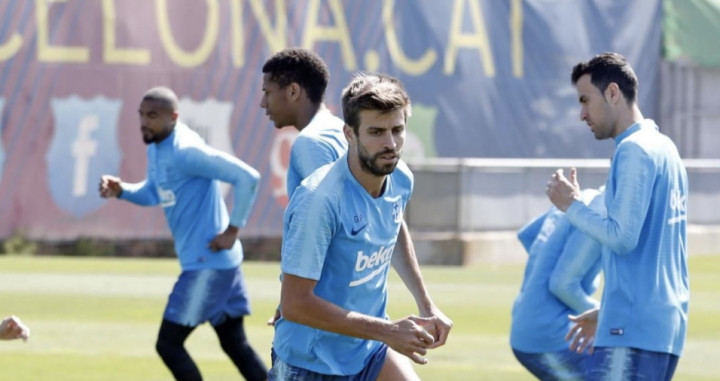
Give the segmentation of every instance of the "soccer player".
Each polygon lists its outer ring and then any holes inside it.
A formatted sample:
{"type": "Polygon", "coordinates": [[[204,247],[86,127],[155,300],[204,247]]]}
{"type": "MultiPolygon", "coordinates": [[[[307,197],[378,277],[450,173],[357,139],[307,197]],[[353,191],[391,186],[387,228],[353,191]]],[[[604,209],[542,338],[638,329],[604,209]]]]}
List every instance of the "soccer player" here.
{"type": "MultiPolygon", "coordinates": [[[[538,379],[544,380],[583,381],[585,375],[587,355],[570,350],[564,338],[571,327],[568,317],[597,307],[600,303],[591,296],[597,289],[599,279],[601,248],[600,244],[573,227],[567,220],[563,212],[554,207],[529,223],[518,232],[518,237],[528,253],[528,258],[521,290],[513,305],[510,341],[514,353],[519,362],[538,379]]],[[[586,188],[581,195],[582,202],[598,213],[604,214],[604,202],[601,191],[586,188]]]]}
{"type": "Polygon", "coordinates": [[[282,257],[281,318],[276,322],[273,346],[273,366],[270,373],[270,380],[324,380],[351,381],[374,380],[419,380],[409,360],[424,364],[427,350],[444,344],[453,324],[433,303],[425,287],[413,252],[403,250],[393,253],[403,218],[403,212],[412,192],[413,177],[405,163],[400,160],[405,134],[405,124],[410,111],[410,101],[401,83],[392,77],[368,74],[355,77],[343,92],[344,135],[349,143],[349,151],[332,164],[321,167],[302,182],[295,192],[285,213],[282,257]],[[420,314],[390,321],[386,315],[387,278],[391,263],[414,297],[420,314]]]}
{"type": "Polygon", "coordinates": [[[7,317],[0,322],[0,340],[7,340],[22,339],[23,341],[27,341],[30,335],[30,329],[17,317],[12,315],[7,317]]]}
{"type": "MultiPolygon", "coordinates": [[[[288,201],[302,180],[323,165],[332,163],[347,151],[347,142],[343,133],[344,121],[333,114],[324,104],[325,92],[330,76],[326,63],[313,51],[301,48],[288,48],[275,54],[266,61],[262,68],[263,75],[262,96],[260,106],[274,123],[276,128],[295,127],[299,133],[292,145],[286,181],[288,201]]],[[[268,325],[273,325],[281,315],[278,307],[274,316],[268,320],[268,325]]]]}
{"type": "Polygon", "coordinates": [[[571,78],[576,88],[581,106],[581,119],[587,123],[597,139],[614,138],[616,147],[606,184],[605,197],[607,216],[599,214],[579,202],[580,194],[576,170],[571,168],[568,179],[559,168],[548,183],[547,194],[555,206],[564,211],[571,224],[603,245],[603,266],[605,285],[600,308],[589,311],[573,319],[576,323],[568,336],[575,336],[570,346],[580,351],[594,343],[594,353],[589,360],[589,380],[671,380],[683,348],[686,333],[689,296],[686,220],[688,186],[687,173],[674,143],[660,132],[654,121],[644,118],[637,104],[638,81],[634,72],[623,56],[615,53],[603,53],[574,66],[571,78]]]}
{"type": "MultiPolygon", "coordinates": [[[[300,48],[289,48],[275,54],[267,60],[263,66],[263,95],[260,105],[277,128],[293,126],[300,131],[292,146],[286,183],[288,199],[292,197],[294,191],[301,181],[323,165],[333,163],[347,151],[347,142],[343,131],[344,121],[333,115],[323,102],[330,75],[325,62],[313,51],[300,48]]],[[[414,248],[407,225],[403,219],[398,242],[398,249],[406,251],[414,256],[414,248]]],[[[279,308],[273,317],[269,318],[268,324],[273,325],[280,315],[279,308]]]]}
{"type": "Polygon", "coordinates": [[[300,182],[321,166],[334,162],[347,151],[347,142],[343,134],[343,120],[333,115],[323,102],[330,75],[325,62],[315,53],[309,50],[300,48],[289,48],[275,54],[265,62],[262,68],[263,76],[261,108],[265,109],[267,115],[274,122],[276,129],[292,125],[300,132],[292,145],[287,176],[287,192],[289,200],[300,182]]]}
{"type": "Polygon", "coordinates": [[[178,100],[173,91],[163,86],[149,89],[144,95],[138,109],[143,141],[147,144],[148,166],[146,179],[139,183],[126,183],[113,176],[102,175],[99,192],[103,198],[116,197],[143,206],[161,205],[174,239],[175,247],[182,271],[171,293],[165,310],[156,345],[157,352],[177,380],[201,380],[200,372],[184,347],[185,340],[197,326],[207,321],[214,327],[222,347],[247,381],[258,381],[267,379],[267,369],[248,342],[244,330],[243,317],[251,312],[241,266],[244,251],[237,237],[239,228],[245,225],[256,196],[259,173],[241,160],[207,145],[198,134],[178,120],[178,100]],[[233,185],[233,211],[229,215],[219,187],[219,180],[233,185]]]}

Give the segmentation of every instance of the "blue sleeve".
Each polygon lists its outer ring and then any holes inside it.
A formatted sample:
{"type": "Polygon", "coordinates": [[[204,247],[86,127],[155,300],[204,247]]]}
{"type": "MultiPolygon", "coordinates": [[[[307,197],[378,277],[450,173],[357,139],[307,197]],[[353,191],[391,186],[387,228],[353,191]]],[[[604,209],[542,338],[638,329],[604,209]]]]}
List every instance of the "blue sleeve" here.
{"type": "Polygon", "coordinates": [[[153,206],[158,205],[160,201],[154,181],[148,167],[146,179],[144,181],[137,183],[122,183],[122,192],[118,198],[143,206],[153,206]]]}
{"type": "Polygon", "coordinates": [[[281,256],[281,266],[282,272],[309,279],[319,280],[331,241],[339,225],[336,213],[328,199],[299,187],[291,200],[284,217],[284,229],[281,256]]]}
{"type": "Polygon", "coordinates": [[[252,207],[256,199],[260,177],[259,172],[238,158],[208,146],[191,146],[183,149],[183,153],[179,155],[180,167],[187,174],[221,181],[233,185],[233,208],[230,217],[230,224],[236,227],[241,227],[245,226],[252,207]]]}
{"type": "Polygon", "coordinates": [[[578,313],[597,307],[600,303],[589,295],[595,290],[585,290],[583,283],[585,277],[591,272],[597,273],[599,271],[601,250],[601,245],[575,228],[568,238],[559,257],[550,277],[549,284],[550,292],[565,304],[578,313]]]}
{"type": "MultiPolygon", "coordinates": [[[[573,225],[617,254],[626,254],[632,251],[637,245],[643,225],[648,212],[652,194],[653,180],[655,176],[655,169],[652,159],[637,144],[630,143],[618,145],[618,150],[614,156],[610,172],[614,188],[607,196],[613,196],[606,201],[607,209],[607,218],[594,211],[579,201],[575,201],[566,211],[566,215],[573,225]]],[[[608,189],[606,193],[612,190],[608,189]]]]}
{"type": "Polygon", "coordinates": [[[517,237],[525,249],[529,254],[530,248],[538,235],[545,219],[549,212],[545,212],[545,213],[537,217],[533,220],[520,229],[517,234],[517,237]]]}
{"type": "Polygon", "coordinates": [[[337,159],[335,152],[329,145],[321,140],[300,134],[293,143],[291,150],[290,161],[296,172],[302,179],[306,178],[321,166],[332,163],[337,159]]]}

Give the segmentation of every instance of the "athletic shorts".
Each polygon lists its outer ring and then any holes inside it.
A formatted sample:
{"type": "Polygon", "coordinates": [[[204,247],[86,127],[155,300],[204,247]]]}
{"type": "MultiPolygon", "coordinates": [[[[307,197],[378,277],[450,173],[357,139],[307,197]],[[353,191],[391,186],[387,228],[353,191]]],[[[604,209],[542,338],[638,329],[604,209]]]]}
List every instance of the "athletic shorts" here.
{"type": "Polygon", "coordinates": [[[679,357],[668,353],[655,352],[625,347],[595,347],[594,352],[588,359],[588,380],[597,381],[629,381],[642,380],[665,381],[671,380],[676,369],[679,357]]]}
{"type": "Polygon", "coordinates": [[[387,345],[382,344],[371,356],[369,361],[365,368],[355,375],[329,375],[313,372],[309,370],[293,366],[282,361],[276,354],[273,349],[271,353],[272,367],[269,373],[269,381],[375,381],[377,378],[384,364],[387,353],[387,345]]]}
{"type": "Polygon", "coordinates": [[[250,314],[250,308],[243,275],[240,266],[230,269],[208,269],[188,271],[183,271],[175,284],[168,301],[163,317],[168,320],[177,324],[194,327],[208,321],[214,326],[221,324],[229,317],[238,317],[250,314]]]}
{"type": "Polygon", "coordinates": [[[554,352],[534,353],[529,353],[513,350],[516,358],[527,370],[540,380],[581,381],[585,379],[587,361],[589,357],[587,354],[579,354],[573,351],[567,350],[554,352]]]}

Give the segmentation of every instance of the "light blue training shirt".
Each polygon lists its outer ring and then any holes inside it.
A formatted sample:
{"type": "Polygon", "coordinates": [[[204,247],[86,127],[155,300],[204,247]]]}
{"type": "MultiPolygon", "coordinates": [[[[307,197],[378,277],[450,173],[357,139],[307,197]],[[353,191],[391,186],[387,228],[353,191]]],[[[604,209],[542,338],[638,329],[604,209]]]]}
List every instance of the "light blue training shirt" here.
{"type": "Polygon", "coordinates": [[[681,355],[686,333],[689,298],[689,285],[687,261],[687,223],[686,219],[688,188],[687,173],[674,143],[660,132],[652,120],[646,119],[631,126],[615,138],[616,148],[606,185],[605,198],[607,217],[593,211],[580,202],[574,202],[566,212],[569,221],[579,229],[603,244],[603,267],[605,283],[601,304],[595,345],[603,347],[632,347],[644,350],[681,355]]]}
{"type": "MultiPolygon", "coordinates": [[[[403,217],[403,212],[413,190],[413,176],[405,163],[400,161],[394,172],[387,176],[382,195],[375,199],[363,188],[349,170],[347,154],[334,163],[323,166],[302,182],[296,191],[285,213],[281,266],[284,273],[318,281],[314,291],[317,296],[346,309],[381,318],[386,318],[387,278],[393,252],[403,217]]],[[[371,354],[380,346],[379,342],[341,335],[299,324],[281,318],[276,323],[273,347],[280,359],[291,365],[323,374],[344,375],[356,374],[366,366],[371,354]]]]}
{"type": "Polygon", "coordinates": [[[288,200],[292,197],[295,190],[303,180],[321,166],[334,162],[347,151],[347,141],[343,132],[344,121],[331,113],[324,105],[316,114],[308,125],[300,131],[292,145],[287,176],[287,188],[288,200]]]}
{"type": "MultiPolygon", "coordinates": [[[[529,223],[518,232],[518,238],[529,253],[522,286],[513,306],[510,342],[513,349],[528,353],[554,352],[568,350],[568,344],[564,339],[572,324],[568,319],[568,315],[575,315],[598,306],[599,302],[590,296],[598,289],[598,276],[601,266],[601,244],[573,227],[559,209],[552,207],[549,211],[529,223]]],[[[603,215],[605,210],[602,194],[594,189],[587,189],[582,192],[582,202],[588,205],[590,209],[603,215]]]]}
{"type": "Polygon", "coordinates": [[[237,239],[232,249],[213,252],[207,246],[216,235],[225,231],[229,224],[240,228],[245,225],[256,196],[260,175],[255,169],[233,156],[208,146],[199,135],[179,121],[171,134],[160,142],[147,145],[147,178],[141,183],[122,183],[123,191],[119,198],[144,206],[161,205],[174,239],[175,250],[183,270],[214,269],[223,269],[235,267],[241,263],[243,256],[242,246],[237,239]],[[217,180],[233,184],[233,209],[230,217],[217,180]]]}

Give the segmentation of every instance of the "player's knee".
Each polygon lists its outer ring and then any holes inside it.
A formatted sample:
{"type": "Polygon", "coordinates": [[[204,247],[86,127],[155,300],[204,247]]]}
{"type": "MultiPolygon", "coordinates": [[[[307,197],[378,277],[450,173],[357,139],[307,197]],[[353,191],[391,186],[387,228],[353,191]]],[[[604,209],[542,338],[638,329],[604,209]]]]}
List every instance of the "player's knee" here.
{"type": "Polygon", "coordinates": [[[249,352],[253,352],[246,338],[244,337],[225,337],[220,340],[221,347],[226,353],[231,354],[245,355],[249,352]]]}
{"type": "Polygon", "coordinates": [[[170,358],[174,356],[181,348],[177,343],[173,343],[170,341],[160,337],[156,342],[155,348],[157,353],[163,358],[170,358]]]}

